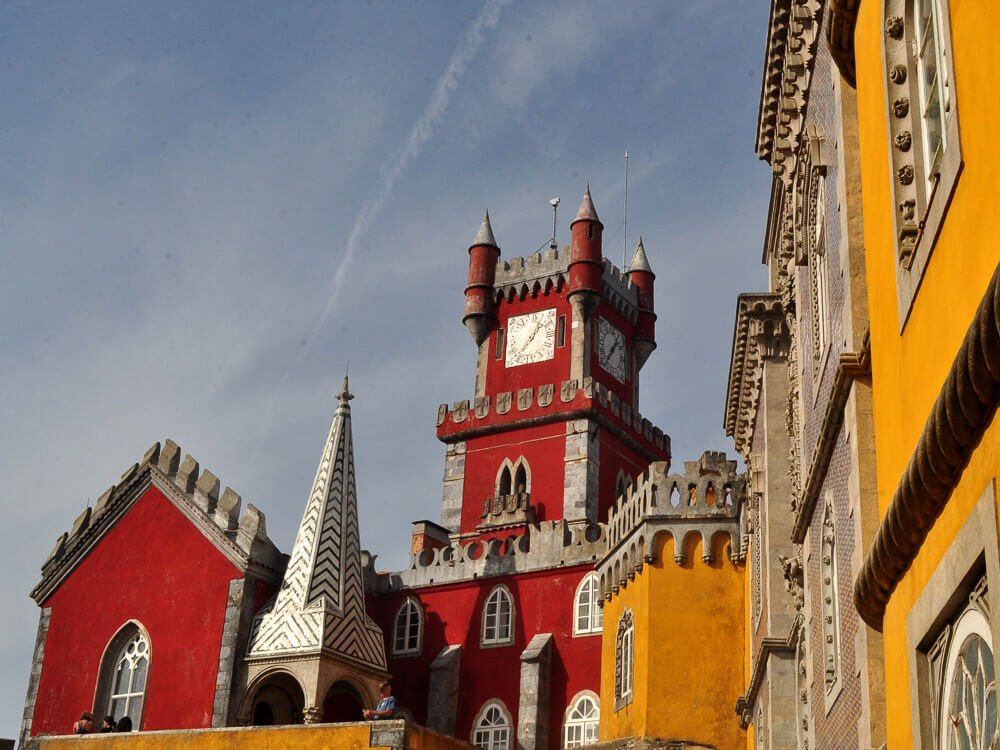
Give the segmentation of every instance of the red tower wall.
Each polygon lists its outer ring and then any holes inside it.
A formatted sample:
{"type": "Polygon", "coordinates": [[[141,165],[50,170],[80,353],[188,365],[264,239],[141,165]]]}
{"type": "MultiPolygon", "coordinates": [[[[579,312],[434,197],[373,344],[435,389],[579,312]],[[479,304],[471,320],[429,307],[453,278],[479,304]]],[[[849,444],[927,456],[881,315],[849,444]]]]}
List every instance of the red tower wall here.
{"type": "Polygon", "coordinates": [[[211,726],[221,641],[230,580],[243,575],[155,486],[150,488],[107,534],[42,606],[52,608],[31,733],[68,733],[83,710],[93,710],[99,721],[107,707],[93,705],[102,655],[113,636],[130,618],[139,621],[149,633],[151,658],[141,729],[198,728],[211,726]]]}
{"type": "Polygon", "coordinates": [[[601,634],[573,636],[574,597],[581,579],[594,568],[581,566],[415,589],[372,599],[372,613],[384,631],[394,692],[400,705],[410,710],[419,724],[427,720],[427,683],[431,663],[446,645],[461,645],[460,691],[456,730],[457,738],[469,740],[477,713],[488,700],[500,699],[510,713],[516,733],[520,692],[520,655],[535,633],[552,633],[553,641],[550,700],[553,707],[548,747],[555,750],[562,746],[562,710],[580,690],[591,690],[599,694],[601,634]],[[511,645],[480,647],[483,606],[492,589],[501,583],[507,586],[515,603],[514,640],[511,645]],[[394,617],[406,596],[416,597],[425,612],[423,643],[419,656],[392,656],[394,617]]]}
{"type": "Polygon", "coordinates": [[[524,387],[536,387],[540,384],[549,383],[557,384],[569,378],[571,357],[570,330],[572,323],[572,309],[565,297],[565,289],[542,293],[509,302],[502,300],[497,308],[498,324],[506,332],[509,318],[556,307],[557,316],[566,316],[566,335],[565,346],[554,348],[554,355],[550,360],[508,368],[505,367],[505,349],[498,360],[496,357],[496,330],[491,335],[486,381],[486,393],[492,394],[524,387]]]}

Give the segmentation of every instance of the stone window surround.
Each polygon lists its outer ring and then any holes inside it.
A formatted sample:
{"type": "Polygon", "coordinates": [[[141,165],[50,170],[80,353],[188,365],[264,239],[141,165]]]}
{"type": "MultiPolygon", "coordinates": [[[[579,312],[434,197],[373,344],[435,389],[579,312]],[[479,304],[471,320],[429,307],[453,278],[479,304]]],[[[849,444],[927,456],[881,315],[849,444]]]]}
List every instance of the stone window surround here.
{"type": "Polygon", "coordinates": [[[509,646],[514,642],[514,625],[516,621],[516,609],[514,599],[506,585],[498,584],[490,592],[483,605],[482,612],[482,622],[480,630],[480,648],[493,648],[509,646]],[[497,620],[496,625],[498,635],[493,638],[487,639],[486,633],[487,619],[487,611],[494,596],[498,596],[497,603],[498,609],[496,614],[497,620]],[[499,605],[501,596],[505,596],[509,606],[508,636],[504,638],[499,637],[500,623],[500,614],[499,605]]]}
{"type": "Polygon", "coordinates": [[[574,594],[573,615],[573,637],[584,637],[601,636],[603,632],[602,600],[600,592],[600,584],[597,572],[590,572],[582,578],[574,594]],[[578,628],[579,620],[579,612],[581,601],[581,596],[584,592],[584,587],[588,583],[592,584],[590,603],[591,607],[589,617],[592,627],[582,630],[578,628]],[[593,625],[595,618],[599,621],[596,625],[593,625]],[[594,611],[598,612],[595,617],[594,611]]]}
{"type": "Polygon", "coordinates": [[[469,740],[470,744],[478,747],[475,742],[476,732],[482,728],[488,711],[492,708],[497,708],[504,718],[506,723],[507,733],[507,748],[510,750],[511,746],[511,740],[515,730],[512,715],[505,705],[502,700],[495,698],[489,698],[481,707],[474,720],[469,740]]]}
{"type": "Polygon", "coordinates": [[[516,482],[517,470],[523,467],[525,475],[525,486],[524,491],[530,493],[532,472],[529,464],[522,454],[515,462],[506,457],[498,469],[495,482],[495,497],[516,493],[517,491],[516,482]],[[509,471],[510,485],[510,493],[501,493],[501,483],[505,470],[509,471]]]}
{"type": "Polygon", "coordinates": [[[899,330],[904,330],[914,300],[935,245],[948,206],[954,194],[963,166],[957,111],[958,107],[953,60],[949,11],[947,0],[936,5],[941,12],[940,22],[951,97],[951,111],[946,117],[944,137],[949,146],[942,152],[937,179],[930,188],[923,161],[921,102],[916,63],[912,48],[915,32],[913,20],[913,0],[886,0],[883,4],[883,58],[885,65],[886,120],[889,125],[887,149],[891,171],[899,330]]]}
{"type": "MultiPolygon", "coordinates": [[[[153,667],[153,654],[152,641],[146,628],[138,620],[130,619],[122,624],[109,640],[100,659],[97,686],[94,698],[95,715],[102,716],[109,713],[110,702],[119,654],[124,646],[137,635],[142,635],[147,645],[146,659],[147,663],[144,692],[148,689],[149,682],[153,667]]],[[[133,719],[133,731],[139,731],[142,727],[142,720],[146,707],[144,695],[140,716],[133,719]]]]}
{"type": "Polygon", "coordinates": [[[394,656],[415,656],[420,655],[422,648],[423,624],[423,610],[420,603],[415,597],[407,596],[400,605],[393,620],[392,652],[394,656]],[[409,646],[410,637],[409,633],[410,613],[417,618],[417,633],[415,646],[409,646]],[[405,625],[404,646],[399,649],[399,633],[400,619],[404,616],[408,617],[405,625]]]}
{"type": "MultiPolygon", "coordinates": [[[[933,736],[930,696],[925,688],[929,679],[929,662],[927,652],[944,626],[963,608],[962,604],[977,581],[985,574],[988,588],[985,601],[993,613],[1000,612],[1000,544],[998,546],[995,480],[991,480],[956,535],[907,616],[906,629],[909,660],[910,696],[914,750],[934,750],[937,746],[933,736]]],[[[994,645],[1000,643],[1000,617],[994,616],[990,625],[994,645]]],[[[998,652],[994,651],[995,668],[1000,666],[997,660],[998,652]]]]}
{"type": "Polygon", "coordinates": [[[626,608],[619,619],[618,625],[616,629],[615,656],[615,703],[614,708],[616,712],[632,703],[634,695],[634,665],[635,633],[634,616],[631,609],[626,608]],[[624,685],[624,668],[628,666],[628,680],[627,691],[624,685]],[[624,645],[627,639],[627,649],[624,645]]]}
{"type": "MultiPolygon", "coordinates": [[[[590,699],[596,707],[597,717],[590,720],[599,722],[600,712],[600,698],[594,691],[588,690],[583,690],[574,695],[569,703],[564,713],[563,727],[562,736],[563,740],[562,747],[566,747],[566,739],[567,728],[570,724],[570,716],[580,702],[584,699],[590,699]]],[[[575,722],[579,724],[583,722],[575,722]]]]}
{"type": "Polygon", "coordinates": [[[833,706],[843,689],[843,677],[840,604],[839,567],[837,563],[836,516],[832,493],[828,493],[821,529],[820,560],[821,574],[821,597],[820,608],[821,616],[822,650],[824,686],[824,713],[828,716],[833,706]],[[834,661],[834,675],[828,679],[826,671],[828,660],[832,657],[834,661]],[[832,601],[828,608],[825,601],[828,593],[832,595],[832,601]],[[825,584],[825,578],[829,572],[830,584],[825,584]],[[832,620],[829,624],[826,620],[828,610],[832,620]],[[827,562],[828,551],[831,559],[827,562]]]}

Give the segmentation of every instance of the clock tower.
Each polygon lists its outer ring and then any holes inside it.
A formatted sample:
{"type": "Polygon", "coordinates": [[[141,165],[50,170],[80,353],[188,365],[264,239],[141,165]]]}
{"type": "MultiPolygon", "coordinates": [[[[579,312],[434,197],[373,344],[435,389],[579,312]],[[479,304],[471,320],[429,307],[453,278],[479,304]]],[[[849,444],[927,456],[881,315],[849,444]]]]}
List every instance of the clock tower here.
{"type": "Polygon", "coordinates": [[[669,438],[638,414],[638,373],[655,346],[654,277],[641,240],[629,269],[623,272],[602,256],[602,225],[588,186],[571,227],[571,246],[504,261],[487,212],[469,250],[469,268],[464,321],[477,347],[474,399],[438,409],[438,437],[448,446],[441,523],[454,541],[477,537],[508,536],[537,522],[562,520],[579,526],[605,521],[613,501],[652,461],[669,461],[669,438]]]}

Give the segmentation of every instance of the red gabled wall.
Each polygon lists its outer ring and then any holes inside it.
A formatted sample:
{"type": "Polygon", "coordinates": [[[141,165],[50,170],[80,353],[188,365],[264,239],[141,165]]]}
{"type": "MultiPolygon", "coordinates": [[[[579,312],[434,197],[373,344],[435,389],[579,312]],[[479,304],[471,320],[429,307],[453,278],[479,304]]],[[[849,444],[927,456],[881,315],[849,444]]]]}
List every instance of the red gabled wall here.
{"type": "Polygon", "coordinates": [[[131,618],[145,626],[150,638],[151,660],[141,728],[145,730],[210,727],[229,581],[243,575],[156,487],[150,487],[129,511],[124,515],[42,606],[52,608],[31,733],[67,733],[82,711],[93,710],[99,721],[107,706],[93,706],[102,656],[111,638],[131,618]]]}
{"type": "Polygon", "coordinates": [[[563,711],[575,695],[585,689],[600,694],[601,635],[573,636],[574,595],[582,577],[594,568],[580,566],[566,569],[550,569],[521,575],[482,579],[409,590],[371,599],[371,613],[383,630],[394,690],[400,705],[411,710],[418,723],[426,722],[429,666],[446,645],[462,645],[456,737],[469,741],[477,712],[490,699],[500,699],[510,713],[516,734],[520,693],[520,655],[533,636],[539,633],[553,634],[549,750],[561,748],[563,711]],[[511,645],[480,648],[483,606],[492,589],[501,583],[507,586],[515,602],[514,641],[511,645]],[[406,595],[418,599],[424,613],[423,643],[420,655],[396,657],[392,655],[394,617],[406,595]]]}

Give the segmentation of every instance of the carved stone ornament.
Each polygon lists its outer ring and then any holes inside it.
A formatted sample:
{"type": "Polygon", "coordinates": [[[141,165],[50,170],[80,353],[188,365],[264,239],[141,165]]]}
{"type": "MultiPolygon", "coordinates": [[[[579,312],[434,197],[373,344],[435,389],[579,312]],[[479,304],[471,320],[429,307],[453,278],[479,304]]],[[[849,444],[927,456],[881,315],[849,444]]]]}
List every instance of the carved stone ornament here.
{"type": "Polygon", "coordinates": [[[890,70],[889,76],[893,83],[900,84],[904,83],[906,81],[907,73],[907,69],[905,65],[899,64],[894,64],[890,70]]]}
{"type": "Polygon", "coordinates": [[[488,415],[491,401],[490,396],[485,396],[481,397],[477,397],[475,401],[475,411],[476,417],[480,419],[484,418],[488,415]]]}
{"type": "Polygon", "coordinates": [[[518,409],[521,411],[525,411],[532,405],[533,395],[533,389],[529,388],[523,388],[518,390],[517,403],[518,409]]]}
{"type": "Polygon", "coordinates": [[[550,384],[546,384],[539,387],[538,398],[538,404],[542,407],[546,407],[550,405],[553,399],[554,393],[554,385],[550,384]]]}
{"type": "Polygon", "coordinates": [[[908,115],[910,103],[908,97],[900,97],[893,102],[892,107],[894,115],[898,118],[904,118],[908,115]]]}
{"type": "Polygon", "coordinates": [[[469,409],[469,400],[463,400],[454,404],[453,415],[453,419],[457,424],[465,421],[468,415],[469,409]]]}
{"type": "Polygon", "coordinates": [[[446,404],[441,404],[438,409],[437,416],[436,425],[441,426],[444,422],[447,415],[448,409],[446,404]]]}
{"type": "Polygon", "coordinates": [[[903,201],[899,204],[899,208],[901,216],[905,221],[911,221],[914,219],[915,211],[915,201],[912,199],[908,199],[903,201]]]}
{"type": "Polygon", "coordinates": [[[897,175],[900,182],[904,185],[908,185],[912,183],[914,178],[914,170],[912,165],[904,165],[897,170],[897,175]]]}
{"type": "Polygon", "coordinates": [[[801,611],[804,605],[803,574],[802,566],[797,557],[793,556],[789,558],[779,553],[778,560],[782,567],[783,576],[785,581],[784,585],[787,592],[792,595],[795,609],[801,611]]]}
{"type": "Polygon", "coordinates": [[[563,402],[570,402],[575,398],[578,390],[578,381],[572,378],[571,380],[563,381],[561,385],[561,398],[563,402]]]}
{"type": "Polygon", "coordinates": [[[497,412],[502,415],[508,413],[512,404],[512,392],[504,392],[497,395],[497,412]]]}
{"type": "Polygon", "coordinates": [[[898,133],[894,138],[894,144],[900,151],[907,152],[911,148],[912,142],[912,134],[908,131],[905,130],[898,133]]]}
{"type": "Polygon", "coordinates": [[[892,38],[898,40],[902,38],[904,29],[904,22],[901,16],[893,16],[886,20],[885,31],[892,38]]]}

